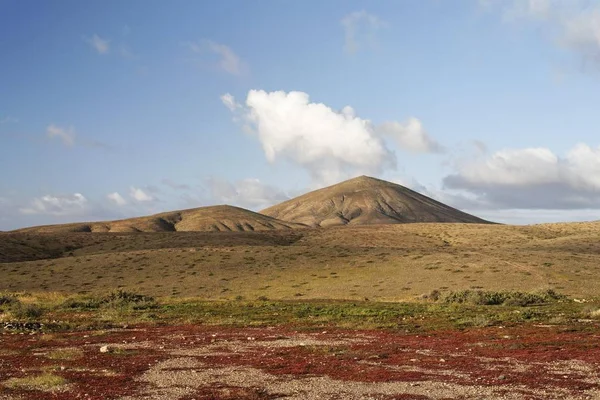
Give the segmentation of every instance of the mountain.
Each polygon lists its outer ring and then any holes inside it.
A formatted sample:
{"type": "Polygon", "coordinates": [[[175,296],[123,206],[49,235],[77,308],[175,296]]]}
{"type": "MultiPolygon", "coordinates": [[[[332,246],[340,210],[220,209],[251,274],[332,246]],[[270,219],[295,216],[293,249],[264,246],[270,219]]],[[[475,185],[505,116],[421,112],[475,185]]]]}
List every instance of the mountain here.
{"type": "Polygon", "coordinates": [[[142,217],[111,221],[75,223],[40,226],[22,229],[12,232],[41,233],[96,232],[130,232],[215,231],[258,231],[344,225],[361,225],[392,224],[418,222],[442,222],[485,223],[489,222],[451,207],[397,184],[365,176],[361,176],[335,185],[311,192],[268,208],[258,213],[241,208],[227,205],[203,207],[185,210],[168,212],[142,217]]]}
{"type": "Polygon", "coordinates": [[[242,208],[225,205],[219,205],[178,211],[166,212],[150,216],[103,222],[76,223],[57,225],[51,225],[27,228],[18,230],[18,232],[39,233],[93,232],[158,232],[181,231],[258,231],[301,228],[306,226],[296,223],[280,221],[271,217],[253,212],[242,208]]]}
{"type": "Polygon", "coordinates": [[[323,227],[339,225],[363,225],[432,222],[491,223],[451,207],[400,185],[366,176],[360,176],[322,189],[310,192],[261,211],[262,214],[285,221],[316,227],[323,227]]]}

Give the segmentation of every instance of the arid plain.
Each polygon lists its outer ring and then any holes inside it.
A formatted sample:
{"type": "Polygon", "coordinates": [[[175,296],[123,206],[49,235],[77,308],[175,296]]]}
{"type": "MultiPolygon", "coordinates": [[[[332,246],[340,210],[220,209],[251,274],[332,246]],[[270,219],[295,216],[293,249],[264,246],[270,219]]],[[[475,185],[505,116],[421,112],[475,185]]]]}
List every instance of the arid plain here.
{"type": "Polygon", "coordinates": [[[229,206],[212,206],[124,220],[35,227],[0,234],[0,399],[340,399],[523,399],[592,399],[600,397],[600,353],[597,346],[600,311],[597,278],[600,268],[600,222],[562,223],[521,226],[495,224],[464,213],[398,185],[364,176],[290,200],[259,213],[229,206]]]}
{"type": "Polygon", "coordinates": [[[240,296],[251,301],[262,295],[272,299],[365,299],[388,301],[410,300],[433,291],[473,289],[527,291],[551,288],[568,295],[583,298],[596,296],[598,286],[595,278],[600,270],[600,222],[520,226],[465,224],[408,224],[242,232],[97,233],[38,234],[34,233],[3,234],[1,242],[0,290],[17,291],[57,291],[80,294],[121,288],[158,296],[199,297],[206,299],[233,299],[240,296]]]}

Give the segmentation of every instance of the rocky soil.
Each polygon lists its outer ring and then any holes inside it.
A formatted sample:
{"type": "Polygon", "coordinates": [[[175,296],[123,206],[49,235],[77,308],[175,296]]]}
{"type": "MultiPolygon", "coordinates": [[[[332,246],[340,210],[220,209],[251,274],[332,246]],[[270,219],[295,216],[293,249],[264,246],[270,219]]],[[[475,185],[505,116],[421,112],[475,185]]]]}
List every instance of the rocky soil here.
{"type": "Polygon", "coordinates": [[[126,400],[151,399],[420,399],[600,399],[600,335],[591,330],[583,332],[555,326],[493,327],[419,335],[400,332],[329,329],[314,331],[301,331],[278,327],[247,328],[183,325],[184,326],[132,327],[102,331],[55,333],[4,332],[0,337],[0,399],[121,399],[126,400]],[[47,387],[14,387],[7,383],[17,378],[33,377],[44,373],[64,377],[64,384],[47,387]]]}

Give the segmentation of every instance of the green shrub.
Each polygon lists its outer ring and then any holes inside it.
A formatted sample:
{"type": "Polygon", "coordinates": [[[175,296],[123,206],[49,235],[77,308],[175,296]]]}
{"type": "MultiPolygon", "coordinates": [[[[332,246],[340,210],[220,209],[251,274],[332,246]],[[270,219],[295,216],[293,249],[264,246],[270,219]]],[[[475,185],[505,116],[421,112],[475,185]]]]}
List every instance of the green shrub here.
{"type": "Polygon", "coordinates": [[[14,317],[18,319],[37,319],[43,315],[44,311],[39,305],[35,304],[27,304],[25,305],[20,302],[14,304],[11,308],[11,312],[14,317]]]}
{"type": "Polygon", "coordinates": [[[19,302],[19,301],[16,297],[16,296],[8,294],[2,294],[4,295],[0,295],[0,306],[5,305],[10,305],[19,302]]]}
{"type": "Polygon", "coordinates": [[[102,305],[110,307],[130,307],[137,310],[152,308],[156,307],[156,302],[153,297],[119,289],[110,293],[102,299],[102,305]]]}
{"type": "Polygon", "coordinates": [[[549,290],[538,292],[499,291],[464,290],[462,291],[451,292],[440,298],[443,302],[451,304],[458,303],[458,304],[489,305],[502,305],[523,307],[538,304],[545,304],[557,301],[565,298],[565,296],[559,294],[550,288],[549,290]]]}
{"type": "Polygon", "coordinates": [[[62,303],[62,307],[72,309],[98,309],[102,305],[102,301],[100,298],[88,297],[84,297],[82,298],[70,298],[66,300],[62,303]]]}
{"type": "Polygon", "coordinates": [[[436,301],[440,300],[441,294],[442,293],[438,290],[436,289],[427,294],[424,294],[420,297],[423,299],[431,299],[432,301],[436,301]]]}
{"type": "Polygon", "coordinates": [[[62,305],[63,308],[93,310],[103,308],[121,308],[128,307],[137,310],[153,308],[157,306],[155,299],[153,297],[119,289],[103,296],[97,296],[75,297],[67,299],[62,305]]]}

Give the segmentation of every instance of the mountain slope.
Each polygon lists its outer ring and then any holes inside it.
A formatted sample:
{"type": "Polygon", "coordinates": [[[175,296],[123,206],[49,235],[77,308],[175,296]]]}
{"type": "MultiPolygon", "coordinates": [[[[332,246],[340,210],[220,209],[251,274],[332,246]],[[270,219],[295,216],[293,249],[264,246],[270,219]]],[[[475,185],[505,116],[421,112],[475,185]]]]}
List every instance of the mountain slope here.
{"type": "Polygon", "coordinates": [[[241,208],[225,205],[221,205],[161,213],[150,216],[112,221],[51,225],[27,228],[19,230],[19,232],[38,233],[89,232],[158,232],[181,231],[257,231],[301,228],[305,226],[299,224],[282,221],[241,208]]]}
{"type": "Polygon", "coordinates": [[[420,222],[446,222],[485,223],[489,222],[451,207],[397,184],[365,176],[361,176],[335,185],[311,192],[263,210],[262,214],[281,220],[313,226],[358,225],[389,224],[420,222]]]}

